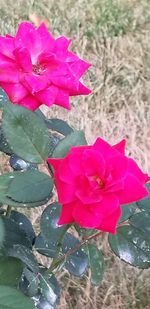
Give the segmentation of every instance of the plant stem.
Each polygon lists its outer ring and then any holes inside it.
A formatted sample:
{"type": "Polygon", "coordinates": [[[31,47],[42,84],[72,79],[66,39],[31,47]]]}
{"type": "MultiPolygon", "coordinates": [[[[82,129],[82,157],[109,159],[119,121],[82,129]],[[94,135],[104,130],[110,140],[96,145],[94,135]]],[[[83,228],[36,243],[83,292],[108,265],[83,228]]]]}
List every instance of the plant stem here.
{"type": "MultiPolygon", "coordinates": [[[[95,239],[99,236],[104,233],[103,231],[99,231],[94,234],[83,238],[84,239],[73,248],[69,250],[68,251],[68,252],[61,256],[53,260],[53,261],[49,269],[48,268],[48,273],[53,271],[54,270],[64,261],[71,255],[77,251],[79,249],[85,244],[89,242],[90,240],[95,239]]],[[[120,227],[125,225],[129,222],[127,221],[122,223],[121,223],[116,227],[120,227]]]]}
{"type": "Polygon", "coordinates": [[[49,272],[51,272],[59,266],[62,262],[66,260],[66,258],[77,251],[81,247],[86,243],[90,241],[91,239],[95,239],[96,238],[101,234],[104,232],[100,231],[90,236],[84,237],[82,241],[73,248],[69,250],[67,250],[69,251],[55,260],[56,259],[54,259],[48,271],[49,272]]]}
{"type": "Polygon", "coordinates": [[[11,206],[7,206],[6,214],[6,218],[7,216],[9,218],[11,214],[11,209],[12,207],[11,206]]]}

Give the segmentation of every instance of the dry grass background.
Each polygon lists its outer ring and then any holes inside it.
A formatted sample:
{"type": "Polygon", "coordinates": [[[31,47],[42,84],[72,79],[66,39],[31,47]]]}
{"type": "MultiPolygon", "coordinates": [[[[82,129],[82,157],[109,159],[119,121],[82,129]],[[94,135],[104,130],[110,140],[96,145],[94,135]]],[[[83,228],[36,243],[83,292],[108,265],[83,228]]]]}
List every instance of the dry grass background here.
{"type": "MultiPolygon", "coordinates": [[[[20,20],[31,20],[36,23],[43,19],[48,23],[50,29],[56,36],[63,34],[73,39],[72,49],[80,55],[92,63],[92,67],[85,77],[86,84],[93,89],[93,94],[88,97],[72,98],[72,109],[69,113],[61,108],[43,109],[50,116],[56,116],[67,120],[77,128],[84,129],[90,143],[98,136],[102,136],[112,143],[118,141],[123,137],[127,138],[128,153],[134,157],[145,171],[150,171],[150,73],[150,0],[144,0],[63,0],[57,1],[51,0],[0,0],[0,33],[14,33],[20,20]]],[[[107,267],[104,279],[99,289],[90,286],[90,273],[79,281],[65,273],[59,276],[64,288],[59,309],[78,309],[82,308],[89,309],[139,309],[150,308],[150,271],[141,271],[122,263],[110,253],[107,244],[106,238],[99,240],[99,246],[103,248],[106,258],[107,267]]],[[[39,219],[40,209],[38,214],[31,212],[33,222],[39,219]]]]}

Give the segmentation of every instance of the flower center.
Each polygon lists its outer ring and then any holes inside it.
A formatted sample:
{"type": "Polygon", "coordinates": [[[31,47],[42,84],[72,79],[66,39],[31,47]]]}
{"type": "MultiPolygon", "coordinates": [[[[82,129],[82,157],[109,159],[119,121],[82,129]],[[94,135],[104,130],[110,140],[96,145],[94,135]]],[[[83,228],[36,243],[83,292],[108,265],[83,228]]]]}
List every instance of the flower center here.
{"type": "Polygon", "coordinates": [[[32,65],[33,72],[38,75],[41,75],[42,74],[44,70],[44,66],[41,64],[37,63],[37,64],[32,65]]]}
{"type": "Polygon", "coordinates": [[[94,176],[94,179],[97,183],[100,189],[103,189],[105,185],[103,180],[98,176],[94,176]]]}

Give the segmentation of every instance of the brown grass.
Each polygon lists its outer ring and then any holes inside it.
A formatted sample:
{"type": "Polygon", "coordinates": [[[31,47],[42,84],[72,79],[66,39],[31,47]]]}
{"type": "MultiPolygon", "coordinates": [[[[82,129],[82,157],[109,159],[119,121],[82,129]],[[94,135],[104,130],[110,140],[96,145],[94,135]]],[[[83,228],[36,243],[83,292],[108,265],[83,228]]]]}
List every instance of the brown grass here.
{"type": "MultiPolygon", "coordinates": [[[[36,22],[40,19],[45,19],[54,35],[63,34],[73,38],[73,50],[83,57],[90,61],[93,65],[85,79],[86,83],[94,90],[91,96],[72,99],[72,108],[71,113],[60,108],[43,109],[50,116],[57,116],[66,120],[77,128],[84,129],[89,142],[93,141],[97,136],[101,136],[114,143],[123,137],[127,138],[128,153],[134,157],[145,171],[150,171],[150,111],[149,106],[150,100],[150,0],[135,0],[129,1],[121,0],[115,1],[105,0],[62,0],[58,1],[50,0],[32,0],[26,1],[0,0],[1,7],[0,12],[0,28],[2,33],[13,33],[19,22],[23,19],[30,19],[36,22]]],[[[78,309],[82,308],[91,309],[137,309],[150,308],[150,292],[149,271],[141,271],[127,265],[116,258],[109,251],[107,244],[106,237],[98,242],[105,252],[107,268],[103,282],[99,288],[93,288],[90,284],[90,273],[84,278],[80,280],[71,277],[65,272],[59,276],[64,287],[59,309],[78,309]]],[[[32,210],[32,219],[34,215],[32,210]]]]}

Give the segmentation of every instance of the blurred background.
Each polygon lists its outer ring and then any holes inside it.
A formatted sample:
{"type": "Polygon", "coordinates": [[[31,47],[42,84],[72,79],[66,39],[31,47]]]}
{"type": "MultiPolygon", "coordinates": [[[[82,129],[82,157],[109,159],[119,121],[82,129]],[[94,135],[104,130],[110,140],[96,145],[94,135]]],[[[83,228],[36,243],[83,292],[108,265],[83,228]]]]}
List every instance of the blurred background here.
{"type": "MultiPolygon", "coordinates": [[[[115,143],[125,136],[127,140],[127,153],[133,156],[145,171],[150,172],[150,0],[49,0],[0,0],[0,31],[1,35],[8,33],[13,35],[21,20],[29,20],[37,26],[43,21],[56,38],[62,34],[72,39],[71,49],[93,65],[83,79],[94,92],[87,97],[80,97],[72,98],[72,110],[69,112],[59,107],[43,108],[44,112],[51,117],[58,117],[66,120],[77,129],[84,129],[89,143],[93,142],[97,136],[101,136],[110,142],[115,143]]],[[[100,287],[94,289],[90,284],[90,273],[81,279],[70,277],[66,271],[58,277],[63,288],[61,303],[57,308],[62,309],[137,309],[150,308],[150,270],[138,270],[125,264],[115,257],[109,250],[105,235],[103,239],[98,240],[99,247],[104,250],[106,261],[106,270],[104,279],[100,287]]],[[[6,158],[0,155],[0,170],[4,173],[8,168],[6,158]]],[[[37,212],[31,211],[32,222],[36,223],[41,212],[39,207],[37,212]]]]}

